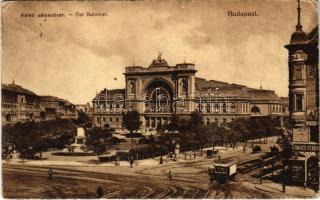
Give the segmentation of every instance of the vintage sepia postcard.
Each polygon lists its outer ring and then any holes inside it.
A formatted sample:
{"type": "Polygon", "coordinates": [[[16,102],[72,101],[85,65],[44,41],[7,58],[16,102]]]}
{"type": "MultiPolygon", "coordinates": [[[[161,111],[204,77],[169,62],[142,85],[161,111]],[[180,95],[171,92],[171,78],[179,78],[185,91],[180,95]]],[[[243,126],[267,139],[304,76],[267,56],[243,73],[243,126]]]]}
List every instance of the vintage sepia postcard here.
{"type": "Polygon", "coordinates": [[[319,66],[318,2],[314,0],[174,0],[98,1],[2,1],[1,6],[1,93],[2,197],[17,199],[99,199],[244,199],[319,198],[319,66]]]}

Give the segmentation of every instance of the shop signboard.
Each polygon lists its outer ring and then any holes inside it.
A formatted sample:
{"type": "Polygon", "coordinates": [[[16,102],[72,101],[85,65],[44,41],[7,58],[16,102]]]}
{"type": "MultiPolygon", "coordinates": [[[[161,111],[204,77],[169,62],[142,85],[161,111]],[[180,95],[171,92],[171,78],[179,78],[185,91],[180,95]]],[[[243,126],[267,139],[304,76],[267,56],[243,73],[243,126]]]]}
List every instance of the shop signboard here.
{"type": "Polygon", "coordinates": [[[294,151],[311,152],[319,152],[319,144],[309,143],[305,143],[307,144],[293,144],[292,148],[293,148],[294,151]]]}
{"type": "Polygon", "coordinates": [[[309,139],[310,131],[309,127],[301,127],[297,128],[294,128],[293,131],[293,142],[309,142],[309,139]]]}

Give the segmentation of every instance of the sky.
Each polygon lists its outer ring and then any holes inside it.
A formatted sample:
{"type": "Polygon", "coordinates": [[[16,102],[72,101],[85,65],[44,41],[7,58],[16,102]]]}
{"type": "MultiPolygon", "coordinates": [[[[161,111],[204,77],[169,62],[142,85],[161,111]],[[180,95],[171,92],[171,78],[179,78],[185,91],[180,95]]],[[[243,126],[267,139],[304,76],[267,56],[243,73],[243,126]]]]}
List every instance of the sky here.
{"type": "MultiPolygon", "coordinates": [[[[161,50],[162,57],[172,66],[185,61],[195,63],[197,71],[196,76],[202,78],[240,84],[256,88],[261,86],[265,89],[273,90],[280,96],[288,96],[288,53],[284,46],[289,43],[297,21],[296,0],[207,0],[197,1],[167,0],[159,1],[78,1],[8,2],[2,3],[2,53],[1,57],[2,83],[15,83],[33,91],[39,95],[52,95],[66,99],[76,104],[83,104],[92,100],[97,92],[105,88],[112,89],[125,87],[124,74],[125,67],[133,64],[148,67],[161,50]],[[64,13],[67,17],[59,18],[21,17],[21,13],[25,14],[56,13],[64,13]],[[241,12],[255,11],[260,16],[250,17],[228,17],[228,11],[241,12]],[[82,17],[76,17],[76,12],[106,12],[108,16],[82,17]]],[[[301,2],[301,19],[304,32],[309,32],[318,24],[316,1],[307,0],[301,2]]]]}

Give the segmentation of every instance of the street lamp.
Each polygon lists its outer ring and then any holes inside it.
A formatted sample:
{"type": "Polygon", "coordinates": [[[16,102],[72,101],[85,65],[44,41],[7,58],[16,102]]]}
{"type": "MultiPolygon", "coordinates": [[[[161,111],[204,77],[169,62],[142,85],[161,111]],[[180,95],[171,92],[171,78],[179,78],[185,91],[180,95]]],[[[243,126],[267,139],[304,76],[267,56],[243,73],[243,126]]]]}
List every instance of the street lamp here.
{"type": "MultiPolygon", "coordinates": [[[[211,89],[209,89],[207,94],[205,95],[209,96],[209,100],[210,110],[211,114],[212,112],[215,108],[212,107],[212,98],[211,98],[212,96],[211,89]]],[[[212,133],[212,146],[214,152],[214,135],[212,131],[211,123],[209,121],[208,127],[209,125],[209,132],[212,133]]]]}
{"type": "MultiPolygon", "coordinates": [[[[218,101],[217,100],[218,96],[218,92],[219,88],[217,88],[219,87],[215,88],[216,92],[216,105],[218,105],[218,101]]],[[[216,111],[217,113],[219,109],[219,105],[218,107],[216,106],[217,107],[216,111]]]]}

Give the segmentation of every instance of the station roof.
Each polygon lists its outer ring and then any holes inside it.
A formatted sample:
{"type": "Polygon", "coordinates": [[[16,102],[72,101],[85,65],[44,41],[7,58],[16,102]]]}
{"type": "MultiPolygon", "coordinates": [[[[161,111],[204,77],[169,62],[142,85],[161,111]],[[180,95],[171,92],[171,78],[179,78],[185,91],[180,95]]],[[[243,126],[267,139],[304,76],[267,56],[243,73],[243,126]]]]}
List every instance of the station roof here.
{"type": "Polygon", "coordinates": [[[111,99],[109,100],[113,99],[114,96],[118,95],[122,95],[124,98],[125,93],[125,89],[113,89],[109,90],[105,88],[105,89],[102,90],[97,94],[96,95],[93,100],[93,101],[98,100],[99,97],[107,96],[107,99],[111,99]]]}
{"type": "Polygon", "coordinates": [[[233,97],[237,97],[248,98],[249,100],[258,101],[281,101],[280,97],[272,90],[260,89],[251,88],[243,85],[232,83],[232,84],[225,82],[213,80],[208,80],[201,78],[196,77],[196,91],[197,91],[199,95],[204,96],[202,95],[207,95],[208,91],[210,90],[213,95],[219,94],[218,95],[218,96],[233,97]]]}

